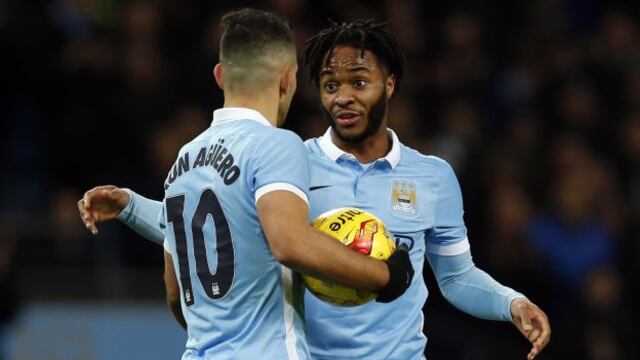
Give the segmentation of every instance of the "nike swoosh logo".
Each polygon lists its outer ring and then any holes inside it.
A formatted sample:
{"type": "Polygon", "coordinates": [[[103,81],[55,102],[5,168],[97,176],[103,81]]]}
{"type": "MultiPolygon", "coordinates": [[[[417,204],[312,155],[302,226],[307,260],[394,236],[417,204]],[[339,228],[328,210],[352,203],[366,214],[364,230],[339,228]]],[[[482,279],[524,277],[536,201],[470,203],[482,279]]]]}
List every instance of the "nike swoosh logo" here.
{"type": "Polygon", "coordinates": [[[310,187],[309,191],[313,191],[326,188],[331,187],[331,185],[323,185],[319,186],[316,186],[310,187]]]}

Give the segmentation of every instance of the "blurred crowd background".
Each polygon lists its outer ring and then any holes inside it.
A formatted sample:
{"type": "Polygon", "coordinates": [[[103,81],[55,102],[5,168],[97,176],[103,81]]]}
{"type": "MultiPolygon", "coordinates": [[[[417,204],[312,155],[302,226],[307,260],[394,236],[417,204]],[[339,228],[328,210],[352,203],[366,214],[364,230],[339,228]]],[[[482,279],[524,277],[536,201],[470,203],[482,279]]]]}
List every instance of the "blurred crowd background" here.
{"type": "MultiPolygon", "coordinates": [[[[129,187],[156,200],[163,196],[163,181],[180,146],[208,126],[214,109],[222,105],[222,95],[216,86],[211,72],[217,60],[220,16],[224,11],[249,5],[279,12],[291,21],[300,49],[308,37],[327,25],[328,17],[342,22],[366,17],[386,21],[402,45],[409,64],[400,92],[390,103],[389,123],[406,145],[450,161],[460,180],[465,202],[465,216],[475,262],[501,282],[522,291],[548,313],[553,329],[552,341],[541,359],[634,359],[638,356],[640,269],[640,247],[637,237],[640,219],[640,2],[593,0],[463,1],[378,0],[374,1],[305,0],[221,1],[137,0],[3,0],[0,9],[0,329],[19,321],[22,308],[34,301],[85,303],[111,301],[164,301],[161,248],[142,239],[120,223],[104,224],[98,237],[89,235],[78,217],[76,203],[86,189],[106,183],[129,187]]],[[[431,295],[425,307],[428,359],[523,359],[529,345],[510,324],[477,320],[454,309],[442,298],[429,268],[424,269],[431,295]]],[[[300,72],[299,88],[286,125],[304,139],[321,135],[327,127],[319,112],[318,93],[300,72]]]]}

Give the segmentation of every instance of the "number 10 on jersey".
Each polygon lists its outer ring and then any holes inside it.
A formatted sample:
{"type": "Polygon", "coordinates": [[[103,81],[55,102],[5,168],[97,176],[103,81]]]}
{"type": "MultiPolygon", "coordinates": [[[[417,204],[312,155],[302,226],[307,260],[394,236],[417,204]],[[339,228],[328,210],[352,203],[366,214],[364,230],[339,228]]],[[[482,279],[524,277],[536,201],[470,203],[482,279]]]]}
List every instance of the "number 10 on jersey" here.
{"type": "MultiPolygon", "coordinates": [[[[212,189],[205,189],[201,195],[191,222],[192,247],[190,249],[194,256],[197,276],[202,287],[207,296],[213,300],[218,300],[224,297],[230,289],[234,279],[235,269],[234,245],[228,222],[217,197],[212,189]],[[215,239],[205,239],[209,241],[215,240],[216,246],[217,265],[214,273],[210,273],[205,244],[204,226],[209,214],[212,217],[215,229],[215,239]]],[[[167,221],[172,224],[176,246],[181,284],[186,305],[191,307],[195,302],[191,278],[190,264],[188,255],[189,251],[185,223],[185,194],[174,196],[166,199],[167,221]]]]}

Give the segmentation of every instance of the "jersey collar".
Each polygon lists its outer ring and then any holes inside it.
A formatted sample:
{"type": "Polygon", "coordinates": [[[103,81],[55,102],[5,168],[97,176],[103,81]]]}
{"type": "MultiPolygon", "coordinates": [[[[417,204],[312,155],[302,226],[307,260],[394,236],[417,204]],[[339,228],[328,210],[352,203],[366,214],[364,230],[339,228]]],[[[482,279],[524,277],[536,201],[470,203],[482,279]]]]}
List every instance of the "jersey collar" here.
{"type": "Polygon", "coordinates": [[[227,122],[241,120],[247,120],[247,119],[256,121],[266,126],[272,126],[270,122],[263,116],[257,111],[252,109],[247,108],[231,107],[226,108],[221,108],[214,111],[212,124],[217,123],[227,122]]]}
{"type": "MultiPolygon", "coordinates": [[[[355,157],[351,154],[343,151],[334,144],[331,138],[331,128],[328,128],[324,135],[320,137],[318,143],[322,151],[334,162],[338,160],[339,158],[344,157],[355,160],[355,157]]],[[[388,133],[390,133],[392,138],[392,148],[386,156],[375,161],[383,160],[387,162],[393,170],[397,166],[400,160],[400,145],[398,137],[393,130],[387,128],[388,133]]]]}

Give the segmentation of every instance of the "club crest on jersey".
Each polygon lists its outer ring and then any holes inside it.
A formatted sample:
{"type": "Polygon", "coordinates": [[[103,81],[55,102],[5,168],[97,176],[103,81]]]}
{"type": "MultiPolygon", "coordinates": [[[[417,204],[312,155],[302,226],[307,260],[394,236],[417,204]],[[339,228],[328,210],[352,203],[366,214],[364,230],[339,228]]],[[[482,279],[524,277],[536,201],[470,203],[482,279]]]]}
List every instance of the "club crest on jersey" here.
{"type": "Polygon", "coordinates": [[[392,182],[391,201],[390,205],[393,212],[399,215],[409,215],[411,216],[416,215],[418,209],[417,196],[417,185],[415,181],[407,179],[393,179],[392,182]]]}

